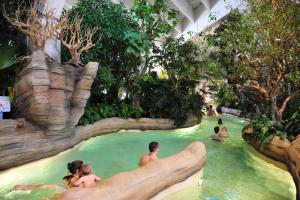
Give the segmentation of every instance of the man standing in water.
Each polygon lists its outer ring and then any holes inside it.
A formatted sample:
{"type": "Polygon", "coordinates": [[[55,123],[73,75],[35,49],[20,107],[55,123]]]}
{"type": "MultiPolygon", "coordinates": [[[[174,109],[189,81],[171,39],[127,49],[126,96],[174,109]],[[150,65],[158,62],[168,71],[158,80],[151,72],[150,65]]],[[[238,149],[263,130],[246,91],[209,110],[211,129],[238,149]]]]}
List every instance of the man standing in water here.
{"type": "Polygon", "coordinates": [[[139,164],[140,167],[145,165],[150,162],[158,159],[157,155],[159,152],[159,146],[158,142],[151,142],[149,145],[149,154],[142,155],[140,159],[139,164]]]}

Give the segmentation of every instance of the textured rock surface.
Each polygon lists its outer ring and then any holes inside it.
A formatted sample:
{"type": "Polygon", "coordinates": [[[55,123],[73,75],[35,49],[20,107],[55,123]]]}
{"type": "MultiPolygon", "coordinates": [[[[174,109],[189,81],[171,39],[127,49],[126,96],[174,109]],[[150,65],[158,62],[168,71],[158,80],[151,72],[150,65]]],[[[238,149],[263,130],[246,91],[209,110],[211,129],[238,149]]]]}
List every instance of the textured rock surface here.
{"type": "MultiPolygon", "coordinates": [[[[24,119],[10,120],[6,120],[0,121],[0,170],[3,170],[54,155],[68,149],[81,142],[92,137],[118,131],[122,129],[137,129],[141,130],[168,129],[176,128],[173,121],[166,119],[154,119],[142,118],[138,120],[132,119],[110,118],[99,121],[94,124],[85,126],[80,126],[76,128],[65,128],[60,130],[50,131],[51,130],[45,131],[32,125],[24,119]]],[[[191,118],[185,123],[184,127],[189,127],[198,123],[197,117],[191,118]]]]}
{"type": "Polygon", "coordinates": [[[84,111],[84,108],[90,95],[90,89],[96,76],[98,68],[98,63],[91,62],[82,68],[78,68],[70,65],[63,65],[47,60],[44,51],[35,51],[32,56],[30,63],[22,70],[17,79],[15,86],[15,98],[19,116],[25,118],[37,127],[47,132],[48,130],[55,131],[67,128],[74,128],[84,111]]]}
{"type": "Polygon", "coordinates": [[[246,142],[252,146],[258,151],[263,154],[273,159],[281,162],[287,165],[288,169],[292,176],[295,183],[297,193],[296,196],[296,200],[300,200],[300,134],[291,144],[290,142],[286,140],[284,141],[280,140],[280,138],[276,136],[273,138],[270,144],[266,144],[261,147],[260,142],[252,137],[251,138],[251,134],[253,134],[253,130],[254,129],[250,128],[249,129],[245,129],[243,132],[243,137],[246,142]]]}
{"type": "Polygon", "coordinates": [[[204,166],[206,159],[206,151],[204,145],[199,142],[194,142],[181,152],[173,156],[158,160],[150,163],[145,166],[130,172],[124,172],[112,177],[109,179],[102,182],[95,188],[82,188],[84,189],[73,188],[69,190],[56,199],[69,200],[80,200],[88,198],[90,200],[94,200],[98,199],[105,200],[144,200],[149,199],[169,187],[186,179],[198,171],[204,166]]]}
{"type": "Polygon", "coordinates": [[[295,183],[297,192],[297,200],[300,200],[300,135],[298,135],[298,136],[292,143],[290,147],[288,152],[287,157],[286,163],[291,174],[295,183]]]}

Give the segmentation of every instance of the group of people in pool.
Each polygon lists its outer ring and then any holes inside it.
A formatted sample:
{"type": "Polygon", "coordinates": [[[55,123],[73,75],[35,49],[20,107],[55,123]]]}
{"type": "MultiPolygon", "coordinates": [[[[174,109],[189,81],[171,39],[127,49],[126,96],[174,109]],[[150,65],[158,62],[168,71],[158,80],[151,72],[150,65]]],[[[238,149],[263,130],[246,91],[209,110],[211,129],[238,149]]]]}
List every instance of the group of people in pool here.
{"type": "Polygon", "coordinates": [[[212,139],[218,141],[224,141],[228,136],[228,132],[227,128],[223,125],[222,119],[218,119],[218,123],[217,126],[214,127],[214,134],[212,135],[212,139]]]}
{"type": "MultiPolygon", "coordinates": [[[[59,185],[57,184],[49,184],[27,185],[17,185],[12,189],[15,190],[26,190],[47,189],[55,190],[58,192],[63,192],[71,188],[76,187],[84,188],[96,186],[96,182],[98,182],[102,179],[100,177],[96,176],[93,172],[91,165],[87,164],[80,160],[76,160],[72,162],[67,164],[67,168],[69,173],[70,174],[64,177],[63,176],[64,184],[59,185]]],[[[149,153],[141,156],[139,161],[139,165],[140,167],[144,166],[150,162],[155,161],[153,160],[158,160],[159,146],[158,142],[153,141],[155,142],[150,142],[149,147],[149,153]]]]}

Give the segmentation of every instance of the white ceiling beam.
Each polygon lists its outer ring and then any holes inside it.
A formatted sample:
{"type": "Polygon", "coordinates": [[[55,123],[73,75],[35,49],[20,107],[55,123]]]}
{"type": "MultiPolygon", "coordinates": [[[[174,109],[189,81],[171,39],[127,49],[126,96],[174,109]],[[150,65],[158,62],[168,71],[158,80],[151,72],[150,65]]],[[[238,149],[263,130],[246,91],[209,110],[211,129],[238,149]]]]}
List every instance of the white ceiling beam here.
{"type": "Polygon", "coordinates": [[[210,0],[201,0],[202,4],[204,5],[206,9],[210,10],[211,8],[210,0]]]}
{"type": "Polygon", "coordinates": [[[174,29],[180,34],[183,32],[182,27],[182,22],[180,21],[179,20],[175,28],[174,29]]]}
{"type": "Polygon", "coordinates": [[[194,22],[194,12],[191,6],[187,1],[188,0],[171,0],[175,5],[178,9],[179,10],[183,13],[186,18],[187,18],[192,22],[194,22]]]}

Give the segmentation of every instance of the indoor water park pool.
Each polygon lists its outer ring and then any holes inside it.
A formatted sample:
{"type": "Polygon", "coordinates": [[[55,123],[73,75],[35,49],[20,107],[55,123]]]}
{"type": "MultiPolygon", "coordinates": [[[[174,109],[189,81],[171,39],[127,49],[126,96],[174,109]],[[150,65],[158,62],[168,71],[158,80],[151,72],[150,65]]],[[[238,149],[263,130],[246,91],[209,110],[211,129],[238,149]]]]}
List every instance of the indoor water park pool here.
{"type": "Polygon", "coordinates": [[[150,141],[158,141],[160,145],[160,150],[159,157],[161,158],[175,154],[182,150],[193,141],[200,141],[205,144],[207,152],[207,161],[204,167],[203,175],[202,179],[182,190],[164,198],[167,200],[178,200],[182,199],[195,200],[289,200],[295,199],[295,187],[292,178],[288,172],[279,168],[272,164],[267,162],[251,153],[248,147],[241,137],[241,131],[245,121],[235,117],[227,116],[221,116],[224,124],[228,129],[230,136],[223,142],[216,142],[211,139],[213,128],[217,123],[217,117],[205,118],[202,120],[201,124],[190,128],[162,131],[132,131],[120,132],[102,136],[96,137],[84,142],[72,149],[50,158],[45,159],[5,171],[0,174],[0,200],[6,200],[10,199],[17,200],[36,200],[49,199],[55,192],[46,189],[31,191],[9,191],[13,186],[19,184],[23,184],[62,183],[62,177],[67,174],[66,163],[79,159],[92,165],[95,174],[99,176],[103,179],[107,179],[112,176],[120,172],[132,170],[137,168],[140,155],[148,152],[148,145],[150,141]]]}

